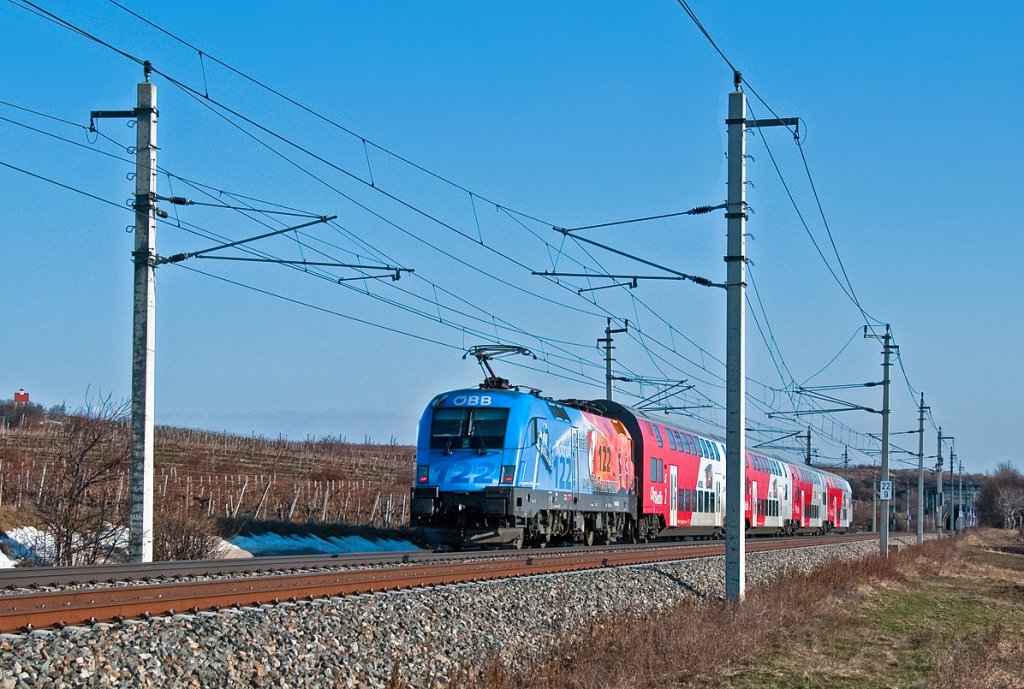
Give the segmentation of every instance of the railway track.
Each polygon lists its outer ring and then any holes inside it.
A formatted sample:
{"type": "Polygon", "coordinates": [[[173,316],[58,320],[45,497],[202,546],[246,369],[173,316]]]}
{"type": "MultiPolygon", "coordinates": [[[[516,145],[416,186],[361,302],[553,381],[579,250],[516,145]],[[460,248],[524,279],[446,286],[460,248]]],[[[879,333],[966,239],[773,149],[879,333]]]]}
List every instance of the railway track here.
{"type": "MultiPolygon", "coordinates": [[[[665,543],[652,547],[614,546],[597,550],[587,549],[489,552],[467,557],[467,553],[430,553],[383,556],[378,554],[331,558],[302,558],[308,568],[312,562],[331,561],[332,571],[273,574],[252,573],[252,563],[246,562],[230,572],[238,576],[200,581],[152,583],[138,583],[144,576],[181,576],[183,571],[211,573],[209,563],[162,563],[107,570],[130,571],[129,583],[118,586],[92,586],[67,590],[10,594],[0,597],[0,632],[6,633],[128,619],[256,605],[429,586],[558,573],[724,555],[724,544],[720,542],[665,543]]],[[[870,535],[747,541],[747,552],[810,547],[873,539],[870,535]]],[[[65,576],[81,576],[82,570],[96,573],[98,568],[68,568],[76,571],[43,578],[58,580],[65,576]]],[[[297,567],[296,558],[283,558],[291,569],[297,567]]],[[[35,570],[37,583],[42,572],[35,570]]]]}

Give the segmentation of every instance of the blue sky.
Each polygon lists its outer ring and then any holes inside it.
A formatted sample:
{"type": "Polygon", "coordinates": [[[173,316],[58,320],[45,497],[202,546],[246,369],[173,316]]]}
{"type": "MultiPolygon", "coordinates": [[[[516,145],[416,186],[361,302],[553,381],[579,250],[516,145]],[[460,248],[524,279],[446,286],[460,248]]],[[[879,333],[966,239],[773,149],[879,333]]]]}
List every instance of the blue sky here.
{"type": "MultiPolygon", "coordinates": [[[[695,407],[687,424],[718,433],[724,420],[724,292],[673,281],[642,281],[637,288],[577,293],[586,281],[531,276],[534,269],[651,275],[657,271],[564,239],[551,226],[572,227],[720,204],[725,199],[725,111],[732,74],[676,2],[506,3],[158,3],[123,0],[126,7],[242,73],[277,89],[350,133],[288,103],[109,3],[38,1],[39,6],[158,68],[160,194],[229,205],[281,206],[338,217],[337,222],[251,245],[275,258],[397,265],[415,270],[398,280],[335,281],[358,272],[200,259],[158,269],[156,422],[238,432],[411,442],[422,406],[438,391],[477,384],[482,375],[463,349],[493,341],[526,345],[540,358],[498,365],[501,374],[557,398],[603,396],[603,355],[595,346],[609,315],[630,321],[630,333],[617,338],[618,375],[687,381],[695,387],[673,402],[695,407]],[[316,155],[316,159],[220,109],[221,104],[316,155]],[[167,76],[211,98],[192,97],[167,76]]],[[[803,150],[844,267],[864,310],[892,327],[910,383],[894,368],[892,430],[916,429],[915,391],[921,391],[967,467],[983,471],[1014,457],[1021,287],[1000,256],[1012,256],[1021,143],[1010,124],[1023,103],[1013,78],[1024,66],[1016,30],[1024,16],[1023,3],[695,3],[690,6],[760,96],[780,115],[802,117],[803,150]]],[[[7,288],[0,320],[5,355],[0,370],[0,397],[24,386],[38,403],[82,405],[91,394],[130,395],[131,213],[0,165],[0,270],[7,288]]],[[[865,320],[829,273],[808,234],[839,271],[796,144],[784,130],[748,137],[754,310],[765,334],[748,318],[749,414],[756,427],[795,431],[810,422],[822,463],[835,462],[847,446],[855,463],[871,463],[879,416],[860,413],[767,419],[766,412],[809,408],[793,385],[831,385],[881,380],[881,347],[858,332],[865,320]],[[805,230],[772,162],[773,156],[806,224],[805,230]]],[[[8,66],[0,82],[0,161],[122,205],[131,194],[133,130],[116,120],[101,121],[99,140],[84,131],[90,110],[131,108],[141,69],[130,60],[8,2],[0,4],[0,57],[8,66]],[[10,104],[71,122],[42,118],[10,104]]],[[[584,236],[678,270],[724,281],[725,220],[718,214],[590,230],[584,236]]],[[[158,228],[158,254],[167,255],[260,234],[298,221],[207,207],[171,208],[158,228]]],[[[615,397],[629,404],[655,393],[654,383],[620,382],[615,397]]],[[[874,388],[841,393],[867,406],[881,406],[874,388]]],[[[935,455],[935,428],[926,425],[926,454],[935,455]]],[[[916,451],[916,437],[903,435],[894,442],[916,451]]],[[[751,113],[763,118],[767,109],[751,96],[751,113]]]]}

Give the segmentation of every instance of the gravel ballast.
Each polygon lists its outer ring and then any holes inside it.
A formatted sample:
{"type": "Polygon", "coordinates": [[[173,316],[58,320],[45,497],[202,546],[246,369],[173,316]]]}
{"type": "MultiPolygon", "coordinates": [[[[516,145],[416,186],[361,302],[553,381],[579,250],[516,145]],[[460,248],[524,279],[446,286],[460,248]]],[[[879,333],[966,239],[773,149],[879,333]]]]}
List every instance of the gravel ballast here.
{"type": "MultiPolygon", "coordinates": [[[[85,686],[196,687],[385,687],[396,666],[414,687],[443,687],[456,668],[479,665],[499,654],[510,662],[529,662],[562,634],[585,631],[593,619],[628,611],[651,614],[689,597],[720,597],[724,595],[724,566],[722,556],[693,560],[422,589],[170,617],[0,637],[0,689],[85,686]]],[[[746,555],[747,586],[770,583],[786,570],[808,571],[835,560],[852,560],[877,552],[877,540],[746,555]]]]}

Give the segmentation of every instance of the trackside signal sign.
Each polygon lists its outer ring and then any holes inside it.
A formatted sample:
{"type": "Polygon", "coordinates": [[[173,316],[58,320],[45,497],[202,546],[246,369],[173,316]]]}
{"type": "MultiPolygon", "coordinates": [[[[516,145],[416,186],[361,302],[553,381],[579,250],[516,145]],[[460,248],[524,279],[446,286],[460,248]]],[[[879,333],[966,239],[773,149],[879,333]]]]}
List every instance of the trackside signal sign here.
{"type": "Polygon", "coordinates": [[[881,481],[879,491],[881,500],[891,500],[893,496],[892,481],[881,481]]]}

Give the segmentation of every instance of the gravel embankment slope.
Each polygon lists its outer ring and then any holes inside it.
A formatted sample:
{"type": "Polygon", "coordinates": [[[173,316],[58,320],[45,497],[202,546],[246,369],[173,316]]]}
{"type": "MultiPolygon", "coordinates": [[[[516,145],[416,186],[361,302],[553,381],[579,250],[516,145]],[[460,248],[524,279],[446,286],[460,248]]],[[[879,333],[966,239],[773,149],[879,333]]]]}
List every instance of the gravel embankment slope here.
{"type": "MultiPolygon", "coordinates": [[[[457,666],[477,664],[499,652],[511,663],[527,662],[560,635],[585,630],[591,620],[629,610],[651,614],[688,596],[723,596],[725,587],[722,557],[546,576],[244,609],[47,632],[0,636],[0,689],[84,686],[197,687],[384,687],[397,664],[414,686],[441,687],[457,666]]],[[[747,586],[769,583],[787,569],[809,570],[836,559],[855,559],[877,551],[876,541],[747,555],[747,586]]]]}

